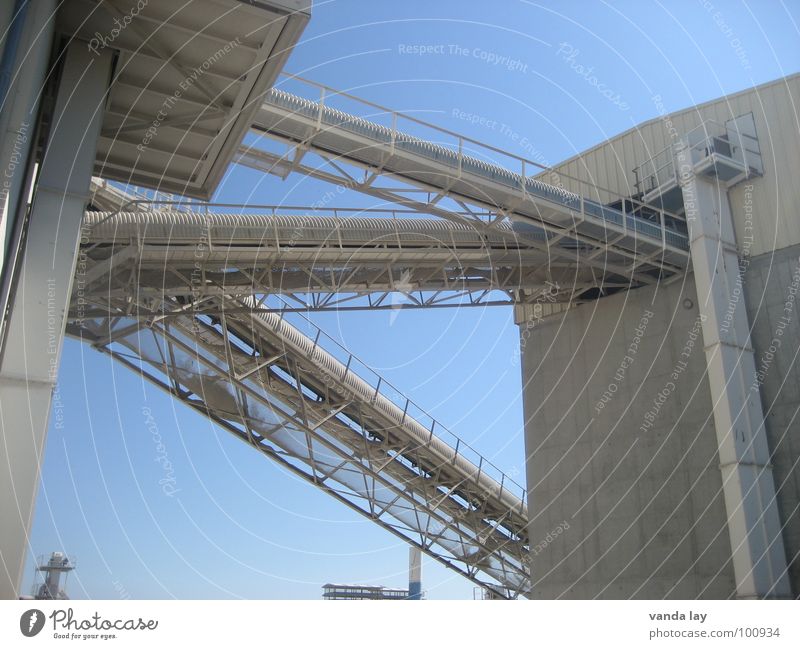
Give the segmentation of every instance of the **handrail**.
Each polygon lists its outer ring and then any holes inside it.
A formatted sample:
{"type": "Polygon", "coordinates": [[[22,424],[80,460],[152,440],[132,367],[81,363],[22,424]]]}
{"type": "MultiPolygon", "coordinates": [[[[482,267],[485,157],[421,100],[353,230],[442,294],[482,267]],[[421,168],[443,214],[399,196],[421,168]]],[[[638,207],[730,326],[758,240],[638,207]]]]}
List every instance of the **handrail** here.
{"type": "MultiPolygon", "coordinates": [[[[336,216],[340,213],[348,213],[357,214],[361,213],[417,215],[422,217],[425,213],[413,209],[393,208],[333,207],[320,206],[275,204],[219,202],[211,201],[195,201],[189,206],[207,208],[237,208],[244,210],[270,211],[275,214],[281,211],[300,211],[306,214],[323,212],[332,214],[336,216]]],[[[139,204],[168,206],[177,205],[189,205],[185,201],[165,200],[134,199],[126,202],[123,206],[109,214],[109,218],[117,213],[126,212],[125,207],[131,207],[139,204]]],[[[490,216],[489,212],[472,211],[468,212],[459,212],[454,213],[475,216],[490,216]]],[[[89,211],[100,212],[105,210],[87,210],[89,211]]],[[[212,216],[215,212],[209,212],[212,216]]]]}
{"type": "MultiPolygon", "coordinates": [[[[324,349],[347,368],[348,373],[354,373],[374,388],[377,393],[390,401],[410,417],[421,424],[430,423],[427,427],[442,441],[446,443],[459,455],[473,464],[502,486],[502,491],[506,491],[526,505],[527,499],[527,490],[461,438],[412,400],[404,395],[401,391],[314,323],[302,313],[294,312],[293,317],[302,320],[311,330],[311,334],[303,333],[306,337],[316,341],[320,348],[324,349]],[[328,340],[337,351],[332,351],[330,346],[318,342],[321,337],[328,340]],[[354,363],[359,367],[354,370],[354,363]]],[[[288,302],[281,296],[276,297],[288,307],[288,302]]]]}
{"type": "MultiPolygon", "coordinates": [[[[749,173],[751,168],[747,160],[749,153],[761,161],[761,155],[760,144],[757,137],[735,130],[735,135],[738,142],[732,141],[730,136],[731,130],[726,126],[712,119],[707,119],[687,132],[684,137],[689,146],[690,151],[700,151],[702,160],[707,155],[700,149],[710,148],[712,152],[727,157],[744,165],[749,173]],[[722,154],[713,143],[716,140],[727,143],[731,149],[731,155],[722,154]],[[742,161],[738,160],[734,154],[737,146],[742,150],[742,161]],[[755,143],[755,148],[751,149],[745,144],[755,143]],[[696,133],[701,132],[701,136],[698,140],[696,133]],[[712,147],[706,146],[712,142],[712,147]]],[[[670,177],[677,179],[678,173],[675,164],[676,153],[680,147],[680,143],[672,142],[654,154],[650,158],[633,169],[636,180],[635,184],[638,192],[645,193],[652,191],[663,185],[670,177]],[[659,173],[666,168],[671,168],[672,172],[670,176],[662,180],[659,173]],[[660,157],[667,157],[665,164],[656,165],[660,157]],[[641,189],[646,186],[649,179],[655,179],[649,188],[641,189]]]]}
{"type": "MultiPolygon", "coordinates": [[[[557,168],[547,166],[525,157],[445,128],[403,113],[343,91],[337,90],[330,86],[293,74],[282,72],[280,77],[290,79],[325,91],[327,100],[332,96],[339,96],[376,109],[392,117],[393,123],[396,124],[398,118],[432,129],[440,133],[456,138],[460,144],[467,142],[478,148],[488,150],[519,162],[521,171],[525,171],[527,166],[532,166],[542,172],[532,176],[527,175],[523,177],[537,179],[547,173],[575,182],[596,192],[603,192],[610,195],[613,199],[630,200],[640,207],[647,207],[653,209],[651,205],[638,201],[629,196],[621,195],[616,191],[603,186],[563,172],[557,168]]],[[[668,210],[658,209],[666,216],[681,220],[682,216],[668,210]]],[[[284,91],[279,89],[283,80],[279,79],[273,90],[284,91]]],[[[324,107],[333,110],[337,110],[328,103],[324,107]]]]}
{"type": "MultiPolygon", "coordinates": [[[[458,152],[440,143],[435,144],[428,139],[392,130],[373,121],[327,106],[323,107],[314,101],[274,88],[265,97],[265,105],[289,111],[310,119],[315,119],[320,113],[325,115],[326,129],[331,126],[387,144],[391,143],[398,149],[460,170],[465,169],[473,175],[484,176],[501,186],[516,187],[522,182],[526,187],[526,192],[540,199],[556,203],[576,212],[583,204],[587,209],[581,214],[587,214],[596,219],[621,226],[626,222],[631,226],[631,231],[650,237],[662,244],[666,241],[669,245],[681,250],[688,250],[687,234],[669,226],[666,233],[661,233],[659,224],[667,219],[658,217],[652,221],[641,217],[638,213],[640,208],[657,212],[665,217],[670,216],[670,224],[682,222],[683,217],[625,196],[619,198],[630,202],[634,209],[628,214],[595,200],[583,199],[580,195],[540,180],[536,177],[523,176],[493,162],[489,163],[472,156],[465,156],[459,146],[458,152]]],[[[501,153],[519,161],[524,174],[527,162],[514,154],[501,153]]],[[[408,118],[439,131],[444,131],[414,118],[408,118]]],[[[495,147],[487,147],[499,152],[495,147]]]]}

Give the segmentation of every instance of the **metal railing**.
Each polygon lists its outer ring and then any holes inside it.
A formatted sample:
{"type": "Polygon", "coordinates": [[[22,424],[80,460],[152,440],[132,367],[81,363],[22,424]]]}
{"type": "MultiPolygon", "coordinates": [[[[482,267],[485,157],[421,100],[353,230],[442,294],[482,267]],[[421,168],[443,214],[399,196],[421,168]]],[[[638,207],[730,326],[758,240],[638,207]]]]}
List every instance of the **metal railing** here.
{"type": "MultiPolygon", "coordinates": [[[[713,120],[705,120],[703,123],[688,132],[684,138],[689,147],[691,163],[695,164],[715,154],[740,164],[746,174],[763,173],[763,163],[758,139],[738,129],[725,126],[713,120]]],[[[682,143],[672,143],[654,155],[648,160],[633,169],[637,194],[646,195],[673,182],[677,183],[679,175],[677,160],[678,151],[682,143]]]]}
{"type": "Polygon", "coordinates": [[[657,208],[657,218],[651,221],[636,216],[641,209],[656,209],[651,206],[581,179],[573,177],[525,158],[357,97],[293,75],[285,75],[281,85],[313,97],[309,98],[277,88],[270,90],[265,97],[265,102],[314,122],[318,129],[340,129],[385,145],[391,154],[398,151],[420,156],[451,168],[453,178],[460,179],[463,173],[470,173],[536,198],[550,202],[601,221],[613,223],[645,236],[684,250],[688,250],[688,240],[685,233],[662,225],[683,221],[680,215],[657,208]],[[550,173],[587,189],[582,196],[563,187],[545,183],[536,177],[550,173]],[[627,201],[632,208],[629,214],[608,205],[616,201],[627,201]],[[348,110],[331,105],[334,101],[348,110]],[[598,200],[585,197],[593,194],[598,200]],[[601,193],[605,194],[604,200],[600,200],[601,193]]]}
{"type": "Polygon", "coordinates": [[[397,388],[301,313],[293,312],[291,316],[286,315],[287,311],[280,310],[281,319],[285,319],[314,342],[314,349],[318,346],[339,361],[346,369],[345,379],[348,374],[353,374],[369,384],[374,390],[373,401],[380,395],[388,400],[403,412],[404,419],[414,420],[429,430],[430,440],[437,438],[453,449],[456,458],[462,458],[475,466],[478,470],[478,480],[482,475],[493,480],[501,487],[498,497],[502,499],[502,494],[507,493],[521,502],[523,506],[520,513],[527,517],[527,490],[425,410],[405,395],[397,388]]]}

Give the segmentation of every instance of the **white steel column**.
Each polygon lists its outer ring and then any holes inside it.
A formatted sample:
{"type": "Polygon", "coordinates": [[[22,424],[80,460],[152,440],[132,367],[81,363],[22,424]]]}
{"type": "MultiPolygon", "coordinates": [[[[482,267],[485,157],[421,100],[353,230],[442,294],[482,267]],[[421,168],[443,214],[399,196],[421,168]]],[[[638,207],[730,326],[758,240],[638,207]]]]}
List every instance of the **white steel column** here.
{"type": "Polygon", "coordinates": [[[712,401],[737,594],[741,598],[790,597],[791,593],[766,434],[747,315],[743,303],[736,308],[731,326],[723,325],[739,275],[739,260],[726,185],[715,178],[696,175],[687,145],[677,154],[689,232],[691,256],[701,317],[709,383],[712,401]]]}
{"type": "Polygon", "coordinates": [[[87,200],[96,146],[111,69],[111,52],[93,55],[83,41],[73,41],[66,53],[51,129],[34,198],[21,271],[9,319],[8,334],[0,366],[0,428],[3,434],[0,449],[0,558],[0,598],[6,599],[18,597],[38,481],[42,454],[65,327],[65,317],[71,292],[81,223],[87,200]]]}

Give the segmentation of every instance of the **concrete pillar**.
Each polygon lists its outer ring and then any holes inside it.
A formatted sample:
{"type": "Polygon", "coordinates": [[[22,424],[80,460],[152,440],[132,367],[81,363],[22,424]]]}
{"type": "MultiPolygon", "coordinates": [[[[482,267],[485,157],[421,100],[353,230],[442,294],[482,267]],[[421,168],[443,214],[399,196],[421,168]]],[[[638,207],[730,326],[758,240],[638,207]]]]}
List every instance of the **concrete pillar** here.
{"type": "Polygon", "coordinates": [[[9,318],[7,339],[0,365],[0,428],[2,432],[0,451],[0,510],[4,514],[0,531],[0,599],[16,598],[19,593],[53,391],[55,385],[74,273],[82,219],[87,201],[96,147],[111,70],[111,51],[93,55],[83,41],[73,41],[66,51],[51,129],[34,197],[21,271],[9,318]]]}
{"type": "Polygon", "coordinates": [[[791,597],[770,456],[767,440],[748,320],[745,308],[738,308],[726,319],[737,299],[734,295],[735,288],[741,285],[738,254],[726,186],[712,176],[698,176],[694,171],[688,146],[683,146],[678,155],[683,195],[690,240],[690,247],[700,312],[703,317],[702,328],[707,369],[728,523],[728,527],[738,598],[791,597]]]}
{"type": "Polygon", "coordinates": [[[744,257],[740,266],[744,271],[743,286],[749,322],[752,326],[751,340],[755,351],[757,372],[775,483],[780,518],[783,525],[782,536],[789,566],[789,578],[794,598],[800,596],[800,465],[800,427],[797,422],[800,411],[800,365],[798,358],[800,339],[800,245],[794,245],[752,257],[744,257]]]}

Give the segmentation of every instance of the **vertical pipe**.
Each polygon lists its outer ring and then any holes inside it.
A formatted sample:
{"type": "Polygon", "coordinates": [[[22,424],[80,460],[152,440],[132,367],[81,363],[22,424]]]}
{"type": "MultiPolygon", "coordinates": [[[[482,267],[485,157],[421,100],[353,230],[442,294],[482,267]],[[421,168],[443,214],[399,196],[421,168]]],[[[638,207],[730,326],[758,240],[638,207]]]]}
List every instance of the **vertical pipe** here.
{"type": "Polygon", "coordinates": [[[0,63],[0,111],[5,107],[16,66],[16,62],[28,9],[30,3],[25,0],[16,0],[13,11],[10,17],[9,25],[5,30],[6,36],[0,63]]]}
{"type": "MultiPolygon", "coordinates": [[[[43,0],[35,2],[29,0],[24,25],[21,14],[16,16],[14,29],[21,32],[19,45],[15,48],[14,62],[10,72],[4,69],[3,74],[7,79],[0,91],[4,93],[0,105],[0,217],[0,267],[2,271],[2,291],[0,295],[0,317],[6,312],[7,302],[14,280],[13,271],[17,264],[17,248],[22,231],[19,219],[25,212],[35,153],[35,136],[42,90],[46,80],[54,29],[55,0],[43,0]]],[[[6,60],[3,65],[8,68],[11,64],[6,60]]],[[[6,50],[12,44],[8,39],[6,50]]]]}
{"type": "Polygon", "coordinates": [[[726,187],[719,179],[697,176],[688,143],[683,142],[678,154],[682,190],[689,230],[691,256],[701,319],[708,380],[712,402],[729,536],[738,598],[791,597],[771,463],[758,387],[755,358],[749,334],[750,328],[744,303],[736,309],[731,327],[722,326],[736,286],[740,284],[738,252],[726,187]]]}

